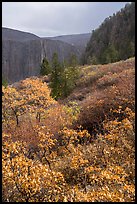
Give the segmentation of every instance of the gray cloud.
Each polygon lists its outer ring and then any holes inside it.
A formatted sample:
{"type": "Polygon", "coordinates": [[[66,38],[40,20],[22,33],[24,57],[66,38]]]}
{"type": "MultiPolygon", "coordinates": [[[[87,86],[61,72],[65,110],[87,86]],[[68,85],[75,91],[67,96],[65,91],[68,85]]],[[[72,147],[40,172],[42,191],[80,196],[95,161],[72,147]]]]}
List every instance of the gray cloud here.
{"type": "Polygon", "coordinates": [[[53,36],[67,34],[83,33],[87,33],[98,27],[103,21],[107,17],[118,11],[123,7],[129,2],[2,2],[2,26],[20,30],[33,33],[41,37],[46,36],[53,36]]]}

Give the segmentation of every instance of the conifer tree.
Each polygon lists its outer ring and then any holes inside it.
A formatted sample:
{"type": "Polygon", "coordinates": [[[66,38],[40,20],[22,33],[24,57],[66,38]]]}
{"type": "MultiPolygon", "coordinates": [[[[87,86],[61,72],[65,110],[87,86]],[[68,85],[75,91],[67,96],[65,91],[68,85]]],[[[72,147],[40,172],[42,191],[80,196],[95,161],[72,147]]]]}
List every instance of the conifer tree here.
{"type": "Polygon", "coordinates": [[[2,85],[6,87],[7,87],[8,83],[6,79],[4,78],[6,77],[2,77],[2,85]]]}
{"type": "Polygon", "coordinates": [[[53,54],[52,63],[51,67],[52,65],[51,81],[50,85],[51,89],[51,96],[56,99],[66,97],[68,96],[75,86],[77,78],[78,78],[79,73],[77,65],[77,59],[75,55],[71,55],[71,56],[68,62],[65,61],[62,63],[59,62],[57,53],[55,53],[53,54]]]}
{"type": "Polygon", "coordinates": [[[54,53],[52,59],[52,67],[51,78],[51,82],[50,86],[52,89],[51,94],[53,98],[58,99],[61,95],[62,79],[61,81],[62,77],[62,72],[63,70],[61,64],[59,62],[57,53],[54,53]]]}
{"type": "Polygon", "coordinates": [[[46,57],[45,57],[42,62],[41,66],[40,73],[42,76],[47,75],[50,73],[51,73],[51,67],[49,62],[46,57]]]}

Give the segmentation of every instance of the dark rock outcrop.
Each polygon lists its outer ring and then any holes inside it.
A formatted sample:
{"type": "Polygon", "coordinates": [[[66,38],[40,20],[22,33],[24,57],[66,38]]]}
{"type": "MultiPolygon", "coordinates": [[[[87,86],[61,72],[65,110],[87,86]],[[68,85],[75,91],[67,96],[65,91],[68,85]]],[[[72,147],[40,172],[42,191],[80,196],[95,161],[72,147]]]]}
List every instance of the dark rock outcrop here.
{"type": "Polygon", "coordinates": [[[19,80],[24,79],[29,76],[36,75],[40,74],[39,73],[41,58],[41,45],[39,40],[32,40],[24,42],[15,41],[9,40],[3,40],[2,43],[2,76],[7,79],[9,83],[12,83],[19,80]]]}
{"type": "Polygon", "coordinates": [[[49,61],[51,61],[53,53],[56,52],[58,53],[59,60],[62,61],[65,59],[69,59],[69,58],[72,53],[75,54],[79,59],[80,55],[80,52],[72,45],[68,43],[57,40],[43,39],[36,36],[32,34],[26,33],[25,37],[25,32],[17,31],[10,29],[3,28],[2,31],[2,76],[7,79],[8,83],[12,83],[31,76],[39,75],[40,69],[40,65],[42,61],[42,60],[45,56],[47,57],[49,61]]]}
{"type": "Polygon", "coordinates": [[[85,50],[87,44],[90,39],[91,35],[91,33],[83,33],[85,34],[81,34],[65,35],[53,37],[48,37],[47,39],[55,40],[59,40],[63,42],[66,42],[76,47],[80,54],[81,55],[85,50]]]}
{"type": "Polygon", "coordinates": [[[52,56],[54,52],[57,52],[58,54],[59,61],[62,61],[66,59],[70,59],[69,58],[72,53],[76,55],[79,59],[80,55],[80,52],[74,47],[76,46],[71,45],[68,43],[57,40],[43,39],[41,39],[42,53],[42,59],[45,54],[50,62],[52,60],[52,56]]]}

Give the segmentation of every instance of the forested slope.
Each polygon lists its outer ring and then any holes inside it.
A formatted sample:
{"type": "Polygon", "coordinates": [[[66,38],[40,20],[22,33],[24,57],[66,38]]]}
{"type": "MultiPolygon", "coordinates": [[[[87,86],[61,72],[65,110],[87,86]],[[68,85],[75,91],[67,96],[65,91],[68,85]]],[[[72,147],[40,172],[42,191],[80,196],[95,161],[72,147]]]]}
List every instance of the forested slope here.
{"type": "Polygon", "coordinates": [[[113,62],[120,60],[124,60],[130,57],[133,57],[135,53],[135,3],[133,2],[129,4],[128,4],[118,12],[107,18],[104,21],[96,30],[93,30],[90,41],[87,45],[85,53],[83,56],[82,61],[84,63],[103,64],[113,62]]]}

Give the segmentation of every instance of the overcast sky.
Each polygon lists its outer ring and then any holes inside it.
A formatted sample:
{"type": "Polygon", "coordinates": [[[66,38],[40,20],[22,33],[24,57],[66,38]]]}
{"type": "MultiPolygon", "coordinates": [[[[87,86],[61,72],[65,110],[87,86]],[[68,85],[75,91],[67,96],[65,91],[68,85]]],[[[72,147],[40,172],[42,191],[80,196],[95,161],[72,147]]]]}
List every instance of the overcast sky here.
{"type": "Polygon", "coordinates": [[[105,18],[112,15],[124,7],[127,2],[2,2],[2,26],[32,33],[37,35],[41,37],[54,36],[69,34],[88,33],[95,29],[103,22],[105,18]]]}

